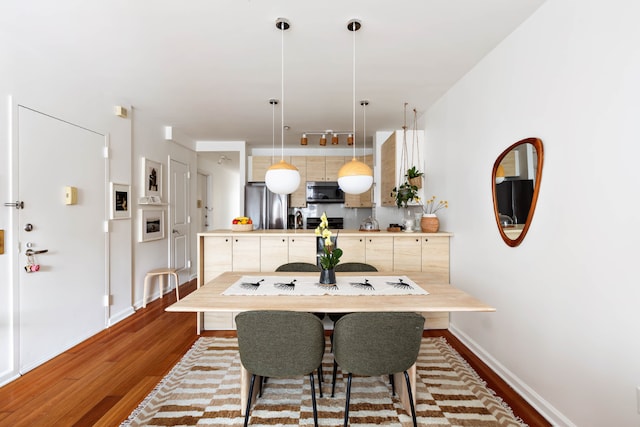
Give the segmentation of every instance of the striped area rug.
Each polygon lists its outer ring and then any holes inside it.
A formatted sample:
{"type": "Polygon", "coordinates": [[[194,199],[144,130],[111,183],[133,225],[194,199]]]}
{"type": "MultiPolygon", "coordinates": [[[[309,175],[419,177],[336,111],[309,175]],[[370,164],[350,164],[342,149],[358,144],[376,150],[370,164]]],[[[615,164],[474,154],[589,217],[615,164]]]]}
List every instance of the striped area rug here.
{"type": "MultiPolygon", "coordinates": [[[[242,426],[244,419],[240,414],[239,388],[240,364],[236,338],[201,337],[183,358],[149,395],[122,425],[123,427],[144,426],[242,426]]],[[[417,423],[422,426],[525,426],[499,398],[494,394],[456,351],[442,338],[424,338],[417,366],[417,423]]],[[[313,426],[313,420],[308,377],[285,380],[270,378],[261,396],[251,408],[250,426],[313,426]]],[[[405,412],[397,398],[392,396],[388,377],[354,377],[351,390],[350,425],[359,427],[381,425],[405,427],[412,425],[410,414],[405,412]]],[[[320,426],[339,426],[343,424],[346,378],[338,374],[335,398],[330,398],[332,361],[328,340],[323,364],[324,376],[323,390],[324,398],[317,397],[319,422],[320,426]]]]}

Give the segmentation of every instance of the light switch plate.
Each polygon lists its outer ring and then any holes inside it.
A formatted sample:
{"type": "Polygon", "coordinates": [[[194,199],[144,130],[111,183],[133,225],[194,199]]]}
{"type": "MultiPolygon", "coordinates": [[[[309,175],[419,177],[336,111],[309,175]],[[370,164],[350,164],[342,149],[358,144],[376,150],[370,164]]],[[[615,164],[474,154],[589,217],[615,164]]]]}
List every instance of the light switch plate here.
{"type": "Polygon", "coordinates": [[[65,204],[68,205],[73,205],[77,204],[77,195],[78,191],[76,187],[71,186],[67,186],[66,188],[65,186],[65,204]]]}

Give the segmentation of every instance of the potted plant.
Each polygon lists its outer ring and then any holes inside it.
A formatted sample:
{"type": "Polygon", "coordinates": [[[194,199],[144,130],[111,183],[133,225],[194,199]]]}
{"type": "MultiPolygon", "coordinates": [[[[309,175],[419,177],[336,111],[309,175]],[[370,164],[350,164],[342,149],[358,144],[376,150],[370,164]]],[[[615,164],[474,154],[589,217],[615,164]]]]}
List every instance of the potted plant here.
{"type": "Polygon", "coordinates": [[[418,191],[418,187],[412,184],[408,181],[406,181],[398,187],[394,187],[391,193],[391,197],[395,199],[397,207],[407,207],[410,202],[415,201],[419,201],[418,191]]]}
{"type": "Polygon", "coordinates": [[[423,207],[423,215],[420,222],[421,230],[424,232],[437,232],[439,229],[439,220],[436,214],[436,212],[442,209],[448,208],[448,201],[444,200],[445,201],[441,200],[436,203],[436,198],[434,195],[431,199],[427,200],[423,207]]]}
{"type": "Polygon", "coordinates": [[[343,251],[339,248],[335,247],[332,237],[333,233],[328,229],[328,220],[324,212],[321,217],[321,223],[315,230],[315,234],[323,240],[324,245],[322,254],[319,259],[321,268],[321,273],[319,283],[324,284],[336,284],[335,267],[340,261],[343,251]]]}
{"type": "Polygon", "coordinates": [[[412,166],[412,167],[408,169],[405,175],[405,176],[410,184],[416,186],[419,190],[422,186],[422,178],[424,174],[424,173],[420,171],[415,167],[417,166],[412,166]]]}

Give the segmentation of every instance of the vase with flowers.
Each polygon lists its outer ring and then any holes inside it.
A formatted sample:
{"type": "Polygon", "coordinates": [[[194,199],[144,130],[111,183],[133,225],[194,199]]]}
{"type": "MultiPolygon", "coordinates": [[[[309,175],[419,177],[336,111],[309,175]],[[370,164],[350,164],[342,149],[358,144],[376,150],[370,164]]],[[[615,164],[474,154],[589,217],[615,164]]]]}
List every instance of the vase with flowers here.
{"type": "Polygon", "coordinates": [[[439,230],[439,219],[436,214],[436,212],[442,209],[448,208],[448,201],[444,200],[445,201],[441,200],[436,203],[436,198],[434,195],[432,198],[426,201],[423,205],[423,214],[420,223],[421,231],[425,232],[434,233],[439,230]]]}
{"type": "Polygon", "coordinates": [[[343,252],[335,243],[338,239],[332,238],[333,234],[328,227],[328,220],[325,212],[321,217],[321,222],[315,230],[315,234],[320,238],[323,245],[323,250],[319,258],[321,270],[320,279],[320,284],[336,284],[335,267],[339,262],[343,252]]]}

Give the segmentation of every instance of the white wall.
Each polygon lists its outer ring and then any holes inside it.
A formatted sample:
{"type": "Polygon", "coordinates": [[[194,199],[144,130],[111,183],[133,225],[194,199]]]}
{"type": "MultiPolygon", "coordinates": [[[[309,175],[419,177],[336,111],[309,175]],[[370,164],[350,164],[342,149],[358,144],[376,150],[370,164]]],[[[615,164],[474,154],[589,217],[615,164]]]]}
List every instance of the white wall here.
{"type": "Polygon", "coordinates": [[[229,229],[233,219],[234,218],[243,214],[240,210],[241,203],[240,199],[244,197],[242,190],[243,186],[239,186],[239,152],[224,152],[224,154],[229,160],[225,160],[220,163],[218,161],[219,157],[223,152],[215,153],[204,153],[200,152],[198,156],[198,169],[209,174],[210,178],[210,192],[209,196],[211,205],[208,214],[210,229],[229,229]]]}
{"type": "MultiPolygon", "coordinates": [[[[188,165],[191,178],[189,184],[190,191],[189,202],[189,210],[194,221],[191,225],[193,230],[189,244],[190,249],[191,269],[179,272],[180,283],[190,280],[196,269],[196,240],[194,235],[197,230],[196,206],[197,170],[197,159],[196,152],[186,147],[195,146],[195,142],[173,128],[173,140],[166,140],[164,127],[159,124],[153,117],[148,117],[143,111],[133,108],[134,121],[133,134],[134,143],[133,148],[133,169],[132,192],[134,196],[133,208],[140,208],[136,199],[142,195],[142,156],[162,164],[162,201],[168,204],[169,178],[169,158],[173,159],[188,165]]],[[[133,231],[133,244],[135,256],[133,280],[133,302],[135,307],[140,307],[142,303],[144,278],[148,271],[157,268],[169,266],[169,241],[171,234],[168,211],[169,207],[165,205],[165,239],[140,243],[138,238],[140,225],[138,215],[138,209],[134,209],[133,231]]],[[[152,300],[159,296],[158,287],[154,286],[151,290],[152,300]]]]}
{"type": "Polygon", "coordinates": [[[637,338],[640,323],[637,243],[640,239],[637,163],[640,152],[640,46],[640,2],[628,0],[553,0],[546,3],[427,112],[427,191],[449,198],[450,208],[440,217],[444,228],[453,231],[451,254],[452,283],[496,307],[496,313],[452,315],[454,330],[558,425],[597,426],[623,426],[640,425],[635,388],[640,385],[640,342],[637,338]],[[509,145],[525,137],[540,137],[545,151],[540,197],[529,233],[520,247],[510,248],[501,241],[493,215],[490,174],[496,157],[509,145]]]}
{"type": "MultiPolygon", "coordinates": [[[[0,35],[3,41],[3,52],[0,56],[0,175],[0,199],[5,202],[18,198],[17,184],[12,177],[12,160],[9,111],[9,95],[16,102],[108,135],[110,143],[109,181],[131,184],[134,200],[131,220],[111,221],[109,241],[110,263],[110,291],[112,304],[109,308],[109,324],[113,324],[134,312],[132,307],[141,301],[143,277],[148,269],[168,264],[168,240],[137,244],[137,205],[135,201],[139,188],[139,156],[157,159],[167,165],[168,155],[190,165],[192,179],[190,192],[191,210],[195,212],[196,166],[196,153],[187,147],[195,147],[195,142],[177,132],[176,141],[165,141],[164,126],[168,125],[135,112],[129,99],[121,95],[104,93],[99,81],[85,81],[81,75],[69,70],[64,60],[54,63],[42,63],[38,50],[42,46],[23,46],[19,38],[0,27],[0,35]],[[127,119],[114,116],[114,105],[126,106],[131,114],[127,119]]],[[[0,229],[5,230],[5,254],[0,255],[0,385],[16,377],[18,364],[17,339],[18,302],[16,289],[17,283],[13,276],[14,265],[20,261],[13,231],[17,217],[14,209],[0,207],[0,229]]],[[[194,238],[191,243],[192,271],[195,271],[196,242],[194,238]]],[[[180,277],[184,281],[190,278],[192,272],[186,272],[180,277]]]]}

